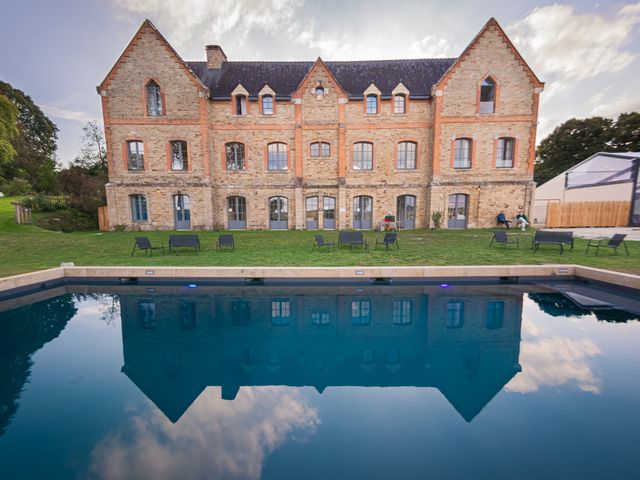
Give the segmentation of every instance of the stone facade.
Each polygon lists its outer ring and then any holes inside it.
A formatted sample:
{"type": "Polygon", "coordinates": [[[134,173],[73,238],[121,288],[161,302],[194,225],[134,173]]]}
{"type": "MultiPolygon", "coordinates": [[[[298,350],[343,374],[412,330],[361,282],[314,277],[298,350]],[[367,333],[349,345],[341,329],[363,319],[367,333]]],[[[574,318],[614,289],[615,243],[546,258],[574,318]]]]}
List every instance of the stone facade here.
{"type": "Polygon", "coordinates": [[[191,62],[185,63],[150,22],[146,20],[98,89],[102,102],[109,162],[109,183],[107,189],[109,224],[133,229],[296,228],[375,228],[390,211],[408,227],[425,228],[432,226],[431,212],[444,211],[444,227],[487,227],[495,225],[495,216],[501,209],[511,218],[520,207],[529,212],[533,195],[533,167],[538,101],[543,86],[516,51],[494,18],[490,20],[458,59],[453,59],[424,96],[412,93],[401,77],[391,79],[392,86],[383,91],[382,84],[390,78],[374,80],[359,92],[347,91],[334,74],[338,68],[319,59],[311,65],[293,91],[280,91],[267,79],[258,91],[239,82],[226,94],[206,83],[230,64],[219,46],[207,46],[209,61],[196,75],[191,62]],[[454,168],[455,142],[462,137],[471,141],[470,168],[454,168]],[[268,144],[279,143],[286,152],[286,168],[276,171],[268,169],[268,144]],[[244,145],[244,169],[236,170],[227,167],[227,146],[231,141],[244,145]],[[494,82],[494,112],[480,113],[481,85],[486,78],[494,82]],[[500,138],[511,138],[515,150],[510,167],[500,167],[496,162],[500,138]],[[415,146],[415,169],[399,169],[398,152],[401,141],[415,146]],[[187,167],[182,170],[172,168],[172,141],[186,142],[187,167]],[[355,147],[363,141],[372,149],[372,169],[357,169],[355,147]],[[144,166],[133,171],[129,157],[130,142],[140,142],[144,166]],[[158,85],[161,111],[150,115],[148,85],[158,85]],[[230,214],[231,197],[243,197],[245,217],[230,214]],[[371,216],[362,218],[358,211],[360,196],[371,197],[371,216]],[[327,156],[312,156],[311,145],[316,142],[328,143],[327,156]],[[135,212],[131,196],[144,197],[145,216],[135,212]],[[190,211],[186,219],[176,212],[178,197],[190,211]],[[367,95],[377,99],[376,113],[367,113],[367,95]],[[273,114],[263,110],[263,98],[270,95],[273,100],[273,114]],[[396,94],[404,96],[404,112],[395,113],[396,94]],[[274,212],[273,197],[282,197],[282,213],[274,212]],[[335,215],[324,210],[335,201],[335,215]],[[246,102],[238,115],[239,100],[246,102]],[[403,200],[409,207],[399,212],[403,200]]]}

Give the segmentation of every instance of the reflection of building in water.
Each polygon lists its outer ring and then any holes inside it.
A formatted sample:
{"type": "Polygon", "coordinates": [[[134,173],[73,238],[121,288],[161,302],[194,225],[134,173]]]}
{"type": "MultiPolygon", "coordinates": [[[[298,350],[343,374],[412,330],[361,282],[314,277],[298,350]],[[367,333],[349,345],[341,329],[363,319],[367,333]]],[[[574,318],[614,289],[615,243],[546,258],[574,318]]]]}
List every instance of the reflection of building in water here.
{"type": "Polygon", "coordinates": [[[222,398],[233,400],[241,386],[274,385],[313,386],[321,393],[327,386],[413,386],[438,388],[465,419],[470,422],[520,368],[518,361],[523,292],[515,286],[489,287],[459,287],[447,290],[430,286],[404,287],[308,287],[304,289],[285,287],[201,287],[191,290],[160,287],[148,294],[143,287],[129,287],[120,297],[123,329],[124,371],[151,400],[173,421],[177,420],[208,385],[222,386],[222,398]]]}

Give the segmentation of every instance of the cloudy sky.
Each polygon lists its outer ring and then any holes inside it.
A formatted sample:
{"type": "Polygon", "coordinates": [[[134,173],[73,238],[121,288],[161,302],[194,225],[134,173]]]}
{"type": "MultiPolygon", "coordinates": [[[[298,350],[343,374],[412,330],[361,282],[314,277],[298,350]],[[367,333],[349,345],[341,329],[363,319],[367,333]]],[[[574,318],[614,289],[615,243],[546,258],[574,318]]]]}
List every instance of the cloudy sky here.
{"type": "Polygon", "coordinates": [[[95,90],[144,19],[149,18],[185,60],[204,60],[206,44],[220,43],[231,60],[312,60],[319,56],[326,60],[442,57],[457,57],[490,16],[494,16],[546,86],[541,101],[539,140],[567,118],[597,115],[614,116],[622,112],[640,110],[640,2],[572,0],[553,2],[522,0],[446,1],[436,0],[197,0],[24,0],[11,2],[3,0],[0,36],[0,78],[30,95],[60,128],[59,160],[66,163],[77,155],[82,125],[88,120],[101,118],[99,97],[95,90]]]}

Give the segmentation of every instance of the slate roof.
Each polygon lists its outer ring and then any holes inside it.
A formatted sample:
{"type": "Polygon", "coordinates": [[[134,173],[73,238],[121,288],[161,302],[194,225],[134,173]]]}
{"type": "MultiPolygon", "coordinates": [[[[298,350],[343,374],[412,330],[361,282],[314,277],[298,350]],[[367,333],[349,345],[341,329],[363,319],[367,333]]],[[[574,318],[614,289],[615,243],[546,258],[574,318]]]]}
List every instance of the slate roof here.
{"type": "MultiPolygon", "coordinates": [[[[361,98],[365,90],[374,82],[384,98],[390,96],[393,89],[401,82],[409,89],[411,98],[430,98],[432,85],[436,83],[454,62],[455,58],[438,59],[356,61],[330,61],[325,63],[341,86],[348,94],[350,98],[361,98]]],[[[185,62],[209,89],[211,98],[218,99],[230,98],[232,92],[239,83],[247,90],[252,98],[256,98],[266,83],[275,91],[278,98],[289,98],[295,91],[315,62],[271,62],[249,61],[225,62],[220,70],[209,70],[205,61],[185,62]]]]}

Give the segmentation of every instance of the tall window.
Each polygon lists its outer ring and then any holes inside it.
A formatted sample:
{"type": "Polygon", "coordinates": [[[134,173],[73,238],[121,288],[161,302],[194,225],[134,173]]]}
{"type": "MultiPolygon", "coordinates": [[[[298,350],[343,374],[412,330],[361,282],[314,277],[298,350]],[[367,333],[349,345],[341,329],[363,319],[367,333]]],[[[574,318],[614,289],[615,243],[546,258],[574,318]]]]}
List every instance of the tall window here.
{"type": "Polygon", "coordinates": [[[392,323],[395,325],[406,325],[411,323],[412,311],[412,304],[411,300],[393,300],[392,323]]]}
{"type": "Polygon", "coordinates": [[[274,112],[274,100],[272,95],[264,95],[262,98],[262,113],[265,115],[272,115],[274,112]]]}
{"type": "Polygon", "coordinates": [[[366,325],[370,324],[371,318],[371,302],[368,300],[362,300],[358,301],[351,301],[351,316],[353,325],[366,325]]]}
{"type": "Polygon", "coordinates": [[[289,324],[291,315],[290,302],[287,300],[276,300],[271,302],[271,320],[273,325],[281,326],[285,326],[289,324]]]}
{"type": "Polygon", "coordinates": [[[272,143],[267,146],[268,154],[268,170],[287,170],[288,166],[287,145],[284,143],[272,143]]]}
{"type": "Polygon", "coordinates": [[[471,168],[472,148],[472,140],[467,138],[461,138],[455,140],[454,156],[454,168],[458,168],[462,169],[467,168],[471,168]]]}
{"type": "Polygon", "coordinates": [[[312,312],[311,315],[311,323],[314,325],[318,326],[322,326],[329,325],[330,323],[330,314],[327,312],[316,311],[318,312],[312,312]]]}
{"type": "Polygon", "coordinates": [[[315,142],[311,144],[310,149],[311,157],[326,157],[330,156],[330,144],[326,142],[315,142]]]}
{"type": "Polygon", "coordinates": [[[514,166],[515,140],[514,138],[505,137],[498,140],[496,152],[496,167],[505,168],[510,168],[514,166]]]}
{"type": "Polygon", "coordinates": [[[366,96],[366,113],[369,114],[374,114],[378,113],[378,99],[377,95],[371,94],[366,96]]]}
{"type": "Polygon", "coordinates": [[[225,143],[226,162],[226,166],[227,170],[245,170],[246,166],[245,161],[245,148],[244,144],[236,142],[225,143]]]}
{"type": "Polygon", "coordinates": [[[197,311],[196,302],[191,300],[184,300],[179,302],[179,313],[180,327],[185,330],[191,330],[197,328],[197,311]]]}
{"type": "Polygon", "coordinates": [[[353,145],[353,170],[371,170],[373,165],[372,160],[373,147],[372,143],[364,142],[360,142],[353,145]]]}
{"type": "Polygon", "coordinates": [[[448,302],[446,308],[446,328],[452,329],[459,328],[463,327],[464,313],[464,303],[461,301],[456,301],[452,300],[448,302]]]}
{"type": "Polygon", "coordinates": [[[404,94],[398,94],[394,96],[394,113],[398,114],[402,114],[406,113],[406,98],[404,94]]]}
{"type": "Polygon", "coordinates": [[[487,308],[486,329],[499,329],[503,327],[504,315],[504,301],[488,301],[487,308]]]}
{"type": "Polygon", "coordinates": [[[144,170],[144,145],[142,141],[135,140],[127,142],[128,160],[128,171],[140,171],[144,170]]]}
{"type": "Polygon", "coordinates": [[[171,153],[171,169],[175,171],[184,171],[188,170],[187,146],[187,142],[183,141],[170,141],[171,153]]]}
{"type": "Polygon", "coordinates": [[[397,168],[399,169],[412,170],[416,168],[416,154],[417,146],[415,142],[398,142],[397,161],[397,168]]]}
{"type": "Polygon", "coordinates": [[[155,329],[157,325],[156,318],[156,303],[147,301],[138,301],[138,322],[141,328],[146,329],[155,329]]]}
{"type": "Polygon", "coordinates": [[[494,113],[495,109],[496,83],[490,78],[486,78],[482,83],[480,89],[480,113],[494,113]]]}
{"type": "Polygon", "coordinates": [[[161,91],[160,87],[155,81],[151,80],[146,86],[147,102],[147,112],[149,116],[158,116],[163,115],[163,107],[161,91]]]}
{"type": "Polygon", "coordinates": [[[146,197],[144,195],[136,194],[130,196],[132,219],[135,222],[144,222],[148,220],[146,197]]]}
{"type": "Polygon", "coordinates": [[[238,115],[246,115],[247,113],[247,97],[244,95],[236,95],[235,98],[235,114],[238,115]]]}

